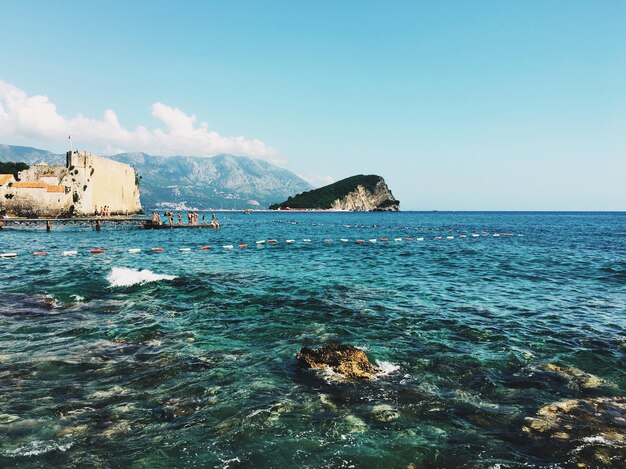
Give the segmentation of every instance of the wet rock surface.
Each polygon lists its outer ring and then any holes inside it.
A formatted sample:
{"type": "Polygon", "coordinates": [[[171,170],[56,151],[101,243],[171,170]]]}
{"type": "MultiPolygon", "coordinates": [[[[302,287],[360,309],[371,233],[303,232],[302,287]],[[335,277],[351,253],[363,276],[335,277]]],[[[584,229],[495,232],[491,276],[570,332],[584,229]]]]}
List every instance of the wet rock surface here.
{"type": "Polygon", "coordinates": [[[610,386],[610,383],[592,374],[583,371],[577,368],[557,365],[550,363],[542,366],[542,371],[550,374],[558,378],[565,380],[570,383],[570,385],[576,386],[582,389],[589,389],[610,386]]]}
{"type": "Polygon", "coordinates": [[[538,411],[535,417],[529,418],[523,430],[531,439],[549,441],[575,448],[571,451],[573,459],[579,467],[595,467],[599,464],[603,465],[626,464],[626,397],[602,397],[586,399],[574,399],[557,402],[543,406],[538,411]]]}
{"type": "Polygon", "coordinates": [[[311,368],[316,369],[331,368],[334,372],[339,373],[348,378],[363,379],[372,379],[377,370],[371,363],[362,349],[349,345],[344,345],[330,342],[317,349],[312,349],[305,346],[296,356],[299,366],[306,369],[311,368]]]}

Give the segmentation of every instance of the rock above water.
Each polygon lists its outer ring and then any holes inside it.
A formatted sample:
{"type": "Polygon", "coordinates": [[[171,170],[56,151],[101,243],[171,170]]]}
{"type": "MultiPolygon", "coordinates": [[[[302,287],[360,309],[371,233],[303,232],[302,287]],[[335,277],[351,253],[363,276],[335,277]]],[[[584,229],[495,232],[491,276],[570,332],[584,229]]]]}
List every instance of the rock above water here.
{"type": "Polygon", "coordinates": [[[313,349],[306,347],[302,348],[296,357],[301,368],[312,368],[321,369],[329,367],[335,372],[339,373],[349,378],[365,379],[369,379],[373,378],[377,370],[370,362],[363,350],[350,345],[343,345],[331,342],[318,349],[313,349]]]}
{"type": "Polygon", "coordinates": [[[392,194],[383,178],[377,175],[356,175],[323,187],[295,195],[283,203],[271,205],[270,210],[330,210],[353,211],[399,211],[399,202],[392,194]]]}

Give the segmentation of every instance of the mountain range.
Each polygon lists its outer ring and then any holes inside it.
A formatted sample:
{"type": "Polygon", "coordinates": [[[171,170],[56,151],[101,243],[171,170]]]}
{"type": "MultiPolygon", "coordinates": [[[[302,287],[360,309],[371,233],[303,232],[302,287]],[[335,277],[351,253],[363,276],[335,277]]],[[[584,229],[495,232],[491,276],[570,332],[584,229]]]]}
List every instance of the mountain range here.
{"type": "MultiPolygon", "coordinates": [[[[220,154],[210,157],[176,156],[155,156],[142,153],[121,153],[107,157],[114,160],[128,164],[134,167],[140,179],[140,196],[144,210],[157,209],[227,209],[266,208],[270,205],[284,200],[288,197],[313,188],[310,184],[290,171],[275,166],[265,161],[242,156],[220,154]]],[[[65,155],[29,147],[6,145],[0,145],[0,161],[22,162],[31,165],[41,163],[65,165],[65,155]]]]}

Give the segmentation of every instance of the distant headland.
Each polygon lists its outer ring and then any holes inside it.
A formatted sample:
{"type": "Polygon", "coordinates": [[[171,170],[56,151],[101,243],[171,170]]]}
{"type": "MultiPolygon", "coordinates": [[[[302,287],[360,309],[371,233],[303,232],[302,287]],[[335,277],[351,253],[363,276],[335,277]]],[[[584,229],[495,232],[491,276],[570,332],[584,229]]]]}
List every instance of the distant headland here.
{"type": "Polygon", "coordinates": [[[356,175],[323,187],[298,194],[279,204],[270,205],[270,210],[326,210],[349,211],[400,211],[400,201],[394,198],[390,190],[382,177],[375,175],[356,175]]]}

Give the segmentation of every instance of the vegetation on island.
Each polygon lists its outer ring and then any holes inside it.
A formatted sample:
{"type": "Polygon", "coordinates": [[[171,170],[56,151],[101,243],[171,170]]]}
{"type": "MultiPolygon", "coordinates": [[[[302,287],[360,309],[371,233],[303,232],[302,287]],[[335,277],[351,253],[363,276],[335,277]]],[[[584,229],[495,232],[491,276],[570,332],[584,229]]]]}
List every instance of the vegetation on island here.
{"type": "Polygon", "coordinates": [[[13,174],[16,180],[18,180],[18,172],[29,169],[29,167],[26,163],[20,162],[0,162],[0,174],[13,174]]]}
{"type": "MultiPolygon", "coordinates": [[[[318,189],[307,191],[288,198],[285,202],[271,205],[269,210],[290,209],[331,209],[335,201],[343,198],[352,192],[356,190],[357,186],[362,186],[369,192],[374,192],[377,185],[383,178],[376,175],[356,175],[318,189]]],[[[381,208],[392,205],[398,201],[385,201],[381,204],[381,208]]]]}

